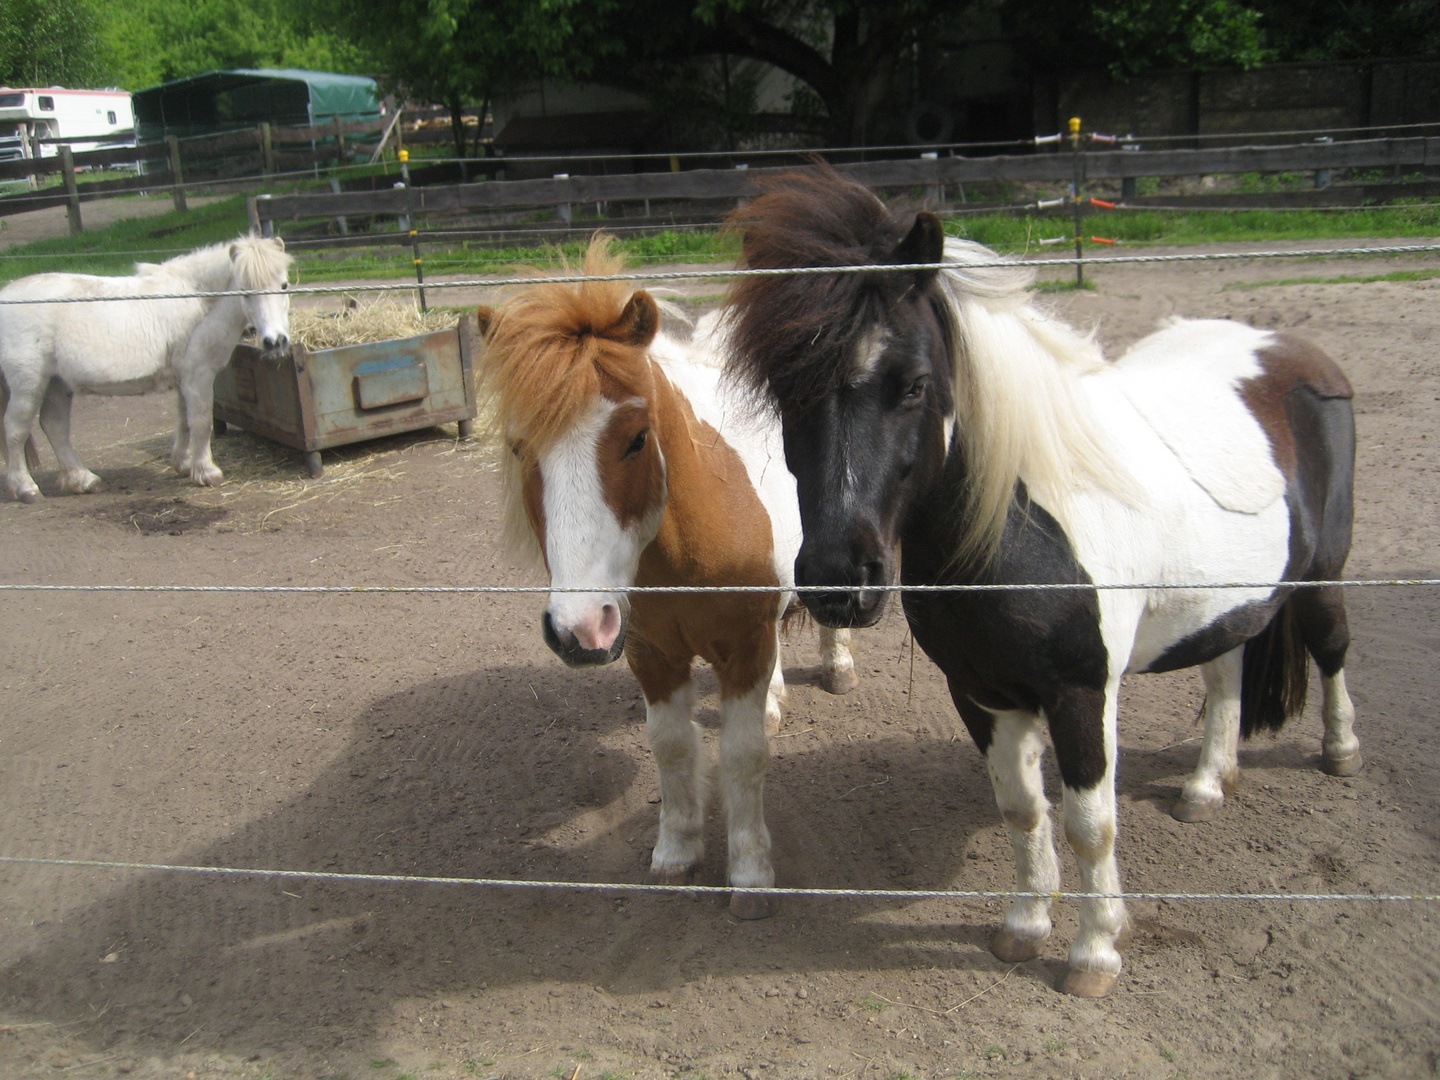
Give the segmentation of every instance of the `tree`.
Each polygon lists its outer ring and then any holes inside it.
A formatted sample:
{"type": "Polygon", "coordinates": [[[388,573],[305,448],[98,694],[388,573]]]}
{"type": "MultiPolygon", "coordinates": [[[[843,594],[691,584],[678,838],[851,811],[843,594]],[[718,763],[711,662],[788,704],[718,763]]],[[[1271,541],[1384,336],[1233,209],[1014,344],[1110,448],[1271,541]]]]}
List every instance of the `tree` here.
{"type": "Polygon", "coordinates": [[[15,86],[38,86],[63,85],[83,87],[97,84],[104,79],[99,17],[86,0],[0,0],[0,84],[15,86]]]}
{"type": "Polygon", "coordinates": [[[110,62],[122,85],[134,90],[211,70],[244,67],[293,67],[361,74],[363,53],[327,27],[311,6],[275,0],[132,0],[109,7],[104,36],[110,62]]]}
{"type": "Polygon", "coordinates": [[[526,80],[548,75],[574,80],[588,75],[604,50],[588,45],[594,33],[594,20],[619,4],[622,0],[381,0],[360,4],[347,0],[322,0],[323,9],[357,46],[365,50],[387,82],[406,97],[445,105],[450,110],[457,157],[464,154],[463,108],[468,104],[488,105],[497,92],[526,80]]]}

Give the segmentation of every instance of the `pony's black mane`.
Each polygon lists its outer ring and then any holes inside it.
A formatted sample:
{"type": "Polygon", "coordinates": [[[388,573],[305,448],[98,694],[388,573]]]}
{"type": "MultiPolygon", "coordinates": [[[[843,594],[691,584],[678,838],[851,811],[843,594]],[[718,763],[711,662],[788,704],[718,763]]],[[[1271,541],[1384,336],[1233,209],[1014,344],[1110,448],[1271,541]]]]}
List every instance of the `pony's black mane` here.
{"type": "MultiPolygon", "coordinates": [[[[782,407],[804,409],[835,388],[847,370],[835,359],[855,338],[857,327],[885,322],[891,310],[916,283],[912,274],[851,273],[740,278],[729,292],[725,319],[731,353],[729,369],[756,393],[770,393],[782,407]]],[[[728,226],[742,232],[742,267],[757,269],[779,269],[810,266],[841,267],[887,264],[909,229],[914,215],[894,216],[869,189],[822,164],[759,182],[763,194],[729,216],[728,226]]]]}

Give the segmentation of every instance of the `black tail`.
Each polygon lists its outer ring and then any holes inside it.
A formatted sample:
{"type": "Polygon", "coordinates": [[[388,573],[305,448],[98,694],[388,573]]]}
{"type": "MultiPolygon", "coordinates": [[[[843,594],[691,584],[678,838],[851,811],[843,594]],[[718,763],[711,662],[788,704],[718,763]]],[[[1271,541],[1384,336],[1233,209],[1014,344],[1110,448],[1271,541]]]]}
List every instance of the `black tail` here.
{"type": "Polygon", "coordinates": [[[1289,718],[1303,711],[1308,693],[1309,660],[1291,602],[1286,600],[1265,630],[1244,644],[1240,725],[1241,736],[1247,739],[1259,731],[1278,731],[1289,718]]]}

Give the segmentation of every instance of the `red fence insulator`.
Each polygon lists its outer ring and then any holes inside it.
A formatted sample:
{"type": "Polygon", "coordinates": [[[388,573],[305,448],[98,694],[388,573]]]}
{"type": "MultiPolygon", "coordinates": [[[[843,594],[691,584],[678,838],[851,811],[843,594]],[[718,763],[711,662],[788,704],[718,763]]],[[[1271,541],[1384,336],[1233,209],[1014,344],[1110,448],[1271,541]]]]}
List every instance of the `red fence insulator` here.
{"type": "Polygon", "coordinates": [[[1097,199],[1092,197],[1088,200],[1091,205],[1102,208],[1112,210],[1116,208],[1117,203],[1097,199]]]}
{"type": "Polygon", "coordinates": [[[1116,245],[1117,241],[1114,239],[1104,238],[1096,236],[1091,236],[1089,240],[1093,243],[1112,246],[1116,245]]]}

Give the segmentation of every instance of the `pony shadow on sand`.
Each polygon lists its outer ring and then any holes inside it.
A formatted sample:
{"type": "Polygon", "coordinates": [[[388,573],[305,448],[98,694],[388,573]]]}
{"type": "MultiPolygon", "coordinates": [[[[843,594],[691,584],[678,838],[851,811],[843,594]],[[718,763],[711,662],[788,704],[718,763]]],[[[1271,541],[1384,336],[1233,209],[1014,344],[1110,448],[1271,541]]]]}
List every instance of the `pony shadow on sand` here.
{"type": "MultiPolygon", "coordinates": [[[[138,873],[117,875],[113,893],[37,931],[38,942],[2,973],[0,1003],[8,1012],[62,1025],[81,1042],[137,1054],[171,1052],[175,1046],[246,1055],[274,1047],[362,1051],[400,999],[562,981],[634,992],[664,989],[705,973],[721,976],[774,970],[864,970],[915,966],[1002,970],[984,948],[984,930],[966,923],[911,927],[866,917],[905,906],[892,900],[787,899],[775,919],[738,923],[716,898],[488,888],[138,873]]],[[[493,668],[421,684],[378,700],[355,720],[351,746],[305,791],[215,844],[166,856],[173,863],[354,873],[627,883],[642,881],[656,829],[658,786],[644,743],[643,708],[630,675],[618,668],[589,673],[582,685],[557,665],[493,668]]],[[[977,874],[966,854],[974,831],[997,820],[975,753],[966,745],[898,733],[808,752],[779,743],[767,790],[780,882],[790,886],[923,888],[1002,884],[1003,861],[977,874]]],[[[697,884],[724,884],[723,816],[713,812],[697,884]]],[[[714,725],[719,716],[702,702],[700,722],[714,725]]]]}

